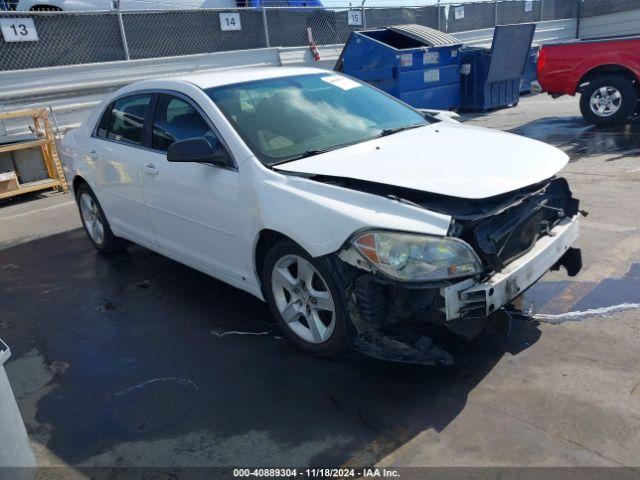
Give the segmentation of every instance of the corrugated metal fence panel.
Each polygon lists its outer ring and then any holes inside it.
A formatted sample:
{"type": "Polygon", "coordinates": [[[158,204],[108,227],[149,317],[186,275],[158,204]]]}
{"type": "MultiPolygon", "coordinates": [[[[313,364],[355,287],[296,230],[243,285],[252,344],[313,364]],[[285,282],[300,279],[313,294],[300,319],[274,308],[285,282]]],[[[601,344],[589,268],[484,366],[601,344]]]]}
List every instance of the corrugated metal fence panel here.
{"type": "Polygon", "coordinates": [[[582,17],[589,17],[601,15],[606,15],[614,13],[623,12],[638,9],[640,9],[640,0],[584,0],[582,6],[582,17]]]}
{"type": "Polygon", "coordinates": [[[590,17],[582,19],[580,25],[580,38],[592,38],[623,35],[627,35],[640,34],[640,9],[635,10],[594,17],[590,17]]]}
{"type": "Polygon", "coordinates": [[[37,42],[19,42],[5,43],[0,37],[0,70],[14,70],[87,63],[116,61],[125,59],[120,33],[117,15],[109,12],[60,14],[52,13],[36,13],[22,12],[15,14],[0,12],[0,18],[30,18],[34,20],[39,39],[37,42]]]}

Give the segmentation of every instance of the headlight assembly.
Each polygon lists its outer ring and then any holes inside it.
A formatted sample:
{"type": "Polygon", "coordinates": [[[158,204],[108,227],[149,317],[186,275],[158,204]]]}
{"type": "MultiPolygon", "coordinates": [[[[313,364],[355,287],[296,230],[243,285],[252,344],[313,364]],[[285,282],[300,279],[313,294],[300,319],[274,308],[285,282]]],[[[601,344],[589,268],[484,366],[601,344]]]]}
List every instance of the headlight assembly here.
{"type": "Polygon", "coordinates": [[[469,245],[459,239],[385,231],[368,231],[356,237],[352,242],[357,251],[375,268],[393,279],[403,281],[430,281],[445,280],[474,275],[480,273],[483,267],[477,255],[469,245]]]}

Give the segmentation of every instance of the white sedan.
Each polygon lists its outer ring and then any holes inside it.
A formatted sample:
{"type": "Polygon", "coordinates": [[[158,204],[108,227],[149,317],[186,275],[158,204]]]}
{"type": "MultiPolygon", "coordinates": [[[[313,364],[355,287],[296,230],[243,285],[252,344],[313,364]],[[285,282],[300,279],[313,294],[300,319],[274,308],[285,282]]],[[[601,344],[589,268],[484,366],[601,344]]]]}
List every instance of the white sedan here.
{"type": "Polygon", "coordinates": [[[442,114],[419,111],[358,80],[323,70],[307,68],[263,68],[235,70],[140,82],[121,89],[104,101],[83,125],[65,136],[62,147],[63,159],[89,239],[101,252],[112,252],[134,242],[266,300],[285,335],[305,351],[322,356],[338,355],[351,346],[375,356],[424,363],[449,363],[452,357],[431,340],[430,329],[447,329],[467,339],[477,335],[494,322],[495,312],[527,289],[549,269],[564,265],[571,276],[580,269],[580,251],[571,247],[578,235],[578,203],[564,179],[555,175],[567,162],[567,155],[552,146],[515,135],[461,124],[442,114]]]}

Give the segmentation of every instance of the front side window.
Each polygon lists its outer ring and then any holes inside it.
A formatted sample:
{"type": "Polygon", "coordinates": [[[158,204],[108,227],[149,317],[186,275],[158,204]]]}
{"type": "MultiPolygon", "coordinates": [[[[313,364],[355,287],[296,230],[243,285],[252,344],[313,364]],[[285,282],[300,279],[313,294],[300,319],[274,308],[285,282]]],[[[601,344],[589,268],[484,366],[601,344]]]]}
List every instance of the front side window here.
{"type": "Polygon", "coordinates": [[[117,100],[112,104],[109,126],[107,136],[111,140],[138,145],[142,144],[144,122],[151,99],[151,95],[135,95],[117,100]]]}
{"type": "Polygon", "coordinates": [[[274,165],[324,151],[364,141],[403,129],[422,126],[428,123],[423,115],[389,96],[362,83],[343,76],[328,73],[276,78],[211,88],[205,91],[224,113],[239,134],[262,162],[267,165],[274,165]]]}
{"type": "Polygon", "coordinates": [[[209,125],[198,111],[188,102],[180,98],[171,95],[159,94],[154,120],[152,135],[152,148],[158,150],[167,151],[170,145],[175,141],[198,137],[204,137],[208,139],[214,148],[217,146],[217,139],[209,125]]]}

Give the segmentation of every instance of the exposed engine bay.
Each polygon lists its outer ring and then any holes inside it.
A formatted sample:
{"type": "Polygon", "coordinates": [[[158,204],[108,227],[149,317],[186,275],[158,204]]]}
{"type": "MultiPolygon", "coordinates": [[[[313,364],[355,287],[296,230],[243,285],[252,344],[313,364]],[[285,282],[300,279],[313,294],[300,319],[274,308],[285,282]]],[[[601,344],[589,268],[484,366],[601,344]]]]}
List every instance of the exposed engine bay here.
{"type": "Polygon", "coordinates": [[[393,200],[452,216],[448,235],[466,241],[478,255],[484,268],[481,274],[453,281],[417,283],[398,282],[377,271],[348,243],[341,249],[335,262],[342,275],[348,298],[350,315],[357,332],[356,348],[369,355],[389,360],[425,364],[453,364],[453,356],[437,344],[438,331],[446,331],[469,341],[487,330],[510,331],[510,317],[502,308],[521,294],[549,270],[564,266],[571,277],[581,270],[580,251],[570,246],[577,236],[577,215],[587,213],[579,210],[579,201],[573,197],[566,180],[559,177],[506,194],[482,200],[471,200],[447,197],[375,183],[331,177],[312,177],[313,180],[383,196],[393,200]]]}

